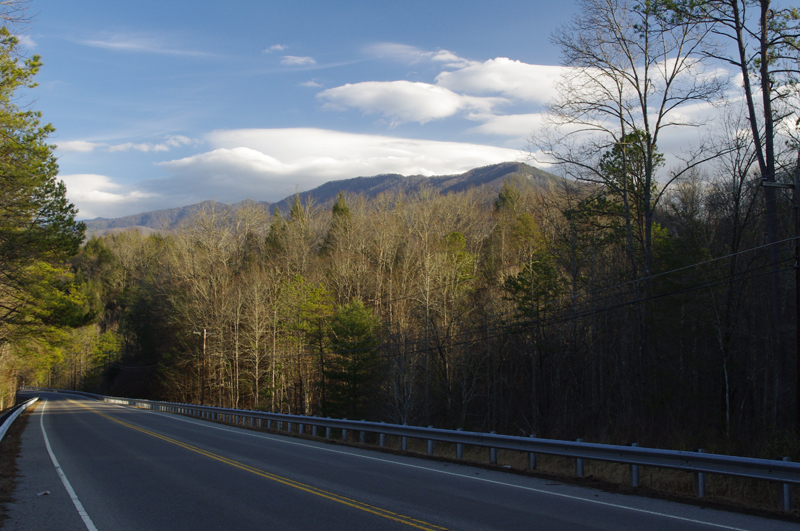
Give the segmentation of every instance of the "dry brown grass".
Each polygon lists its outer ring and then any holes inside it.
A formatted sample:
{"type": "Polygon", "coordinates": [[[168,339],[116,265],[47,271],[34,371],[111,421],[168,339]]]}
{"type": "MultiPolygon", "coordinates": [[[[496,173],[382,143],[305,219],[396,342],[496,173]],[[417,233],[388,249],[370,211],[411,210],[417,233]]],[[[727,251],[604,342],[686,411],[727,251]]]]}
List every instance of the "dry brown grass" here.
{"type": "Polygon", "coordinates": [[[16,465],[16,460],[20,453],[21,447],[21,436],[26,426],[31,413],[38,406],[38,402],[20,415],[12,424],[6,434],[0,442],[0,527],[2,527],[4,522],[7,517],[6,510],[6,505],[12,502],[16,483],[16,479],[18,472],[16,465]]]}

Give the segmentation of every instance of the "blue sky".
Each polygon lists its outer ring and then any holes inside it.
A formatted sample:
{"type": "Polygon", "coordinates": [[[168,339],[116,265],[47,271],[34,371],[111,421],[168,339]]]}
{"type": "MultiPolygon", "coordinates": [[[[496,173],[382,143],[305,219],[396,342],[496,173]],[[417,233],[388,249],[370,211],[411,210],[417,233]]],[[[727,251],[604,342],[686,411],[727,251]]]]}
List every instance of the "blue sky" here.
{"type": "Polygon", "coordinates": [[[571,17],[571,3],[524,1],[285,2],[142,0],[135,2],[33,0],[29,10],[36,18],[22,33],[27,52],[40,54],[44,62],[32,103],[54,127],[61,175],[82,218],[113,217],[212,199],[231,203],[245,199],[276,201],[329,180],[391,172],[428,175],[458,172],[506,160],[519,160],[526,138],[533,128],[560,59],[549,41],[550,31],[571,17]]]}

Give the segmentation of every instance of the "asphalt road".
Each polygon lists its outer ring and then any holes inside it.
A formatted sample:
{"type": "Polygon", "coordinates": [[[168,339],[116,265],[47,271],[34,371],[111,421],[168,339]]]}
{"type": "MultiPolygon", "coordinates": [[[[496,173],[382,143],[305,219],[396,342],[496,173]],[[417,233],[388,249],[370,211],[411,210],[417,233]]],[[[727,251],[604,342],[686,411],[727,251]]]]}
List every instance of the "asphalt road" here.
{"type": "Polygon", "coordinates": [[[792,524],[657,500],[607,493],[528,477],[251,431],[171,414],[134,409],[67,395],[39,393],[43,400],[32,415],[23,436],[22,451],[18,464],[22,475],[4,529],[59,530],[199,530],[204,529],[371,530],[378,529],[469,530],[701,530],[740,529],[758,531],[800,529],[792,524]]]}

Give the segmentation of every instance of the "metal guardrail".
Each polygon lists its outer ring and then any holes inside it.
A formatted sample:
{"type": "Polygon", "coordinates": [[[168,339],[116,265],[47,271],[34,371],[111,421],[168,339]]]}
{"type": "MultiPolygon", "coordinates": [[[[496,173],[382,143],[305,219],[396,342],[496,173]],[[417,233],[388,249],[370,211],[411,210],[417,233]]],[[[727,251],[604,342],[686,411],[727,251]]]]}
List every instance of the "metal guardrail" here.
{"type": "Polygon", "coordinates": [[[781,509],[791,511],[791,484],[800,485],[800,464],[787,460],[771,460],[694,452],[601,444],[505,435],[363,421],[264,412],[125,398],[110,397],[88,393],[37,388],[24,389],[75,394],[111,403],[158,411],[182,414],[213,420],[263,427],[265,419],[267,428],[273,428],[272,423],[277,423],[276,429],[294,433],[308,434],[309,427],[312,436],[318,436],[318,428],[325,428],[325,438],[331,438],[331,429],[341,430],[342,440],[346,440],[350,431],[359,433],[359,441],[364,442],[366,433],[378,434],[381,448],[385,446],[385,435],[401,436],[402,449],[407,450],[407,438],[428,440],[428,454],[433,455],[433,441],[456,444],[458,458],[462,458],[464,445],[483,447],[490,449],[490,461],[496,464],[496,449],[527,452],[529,456],[529,468],[535,468],[537,454],[575,458],[577,476],[583,476],[584,460],[596,460],[630,465],[631,486],[638,487],[640,466],[681,470],[695,474],[695,491],[700,498],[705,495],[705,474],[709,473],[769,481],[783,484],[780,500],[781,509]]]}
{"type": "Polygon", "coordinates": [[[31,399],[16,407],[16,408],[5,420],[0,427],[0,440],[2,440],[8,430],[16,418],[30,406],[34,404],[38,400],[38,396],[31,399]]]}

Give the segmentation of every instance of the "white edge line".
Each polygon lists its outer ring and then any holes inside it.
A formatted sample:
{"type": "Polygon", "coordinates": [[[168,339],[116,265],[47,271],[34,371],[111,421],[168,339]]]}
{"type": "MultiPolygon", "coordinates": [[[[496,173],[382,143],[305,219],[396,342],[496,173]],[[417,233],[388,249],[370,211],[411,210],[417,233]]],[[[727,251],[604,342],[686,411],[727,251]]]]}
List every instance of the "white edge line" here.
{"type": "Polygon", "coordinates": [[[61,468],[57,459],[52,450],[43,424],[44,412],[48,402],[45,398],[44,404],[40,413],[40,424],[46,448],[57,472],[65,488],[78,512],[84,523],[89,531],[98,531],[76,494],[69,481],[61,468]]]}
{"type": "MultiPolygon", "coordinates": [[[[735,531],[751,531],[746,529],[669,514],[596,500],[535,488],[450,472],[407,463],[389,460],[313,445],[290,441],[285,437],[251,433],[247,430],[240,430],[229,427],[217,426],[211,423],[182,418],[174,414],[145,409],[121,404],[102,403],[154,414],[162,417],[212,429],[245,435],[263,439],[335,453],[412,468],[420,469],[441,474],[448,475],[540,493],[620,509],[676,520],[735,531]]],[[[463,466],[469,466],[468,462],[463,466]]]]}

